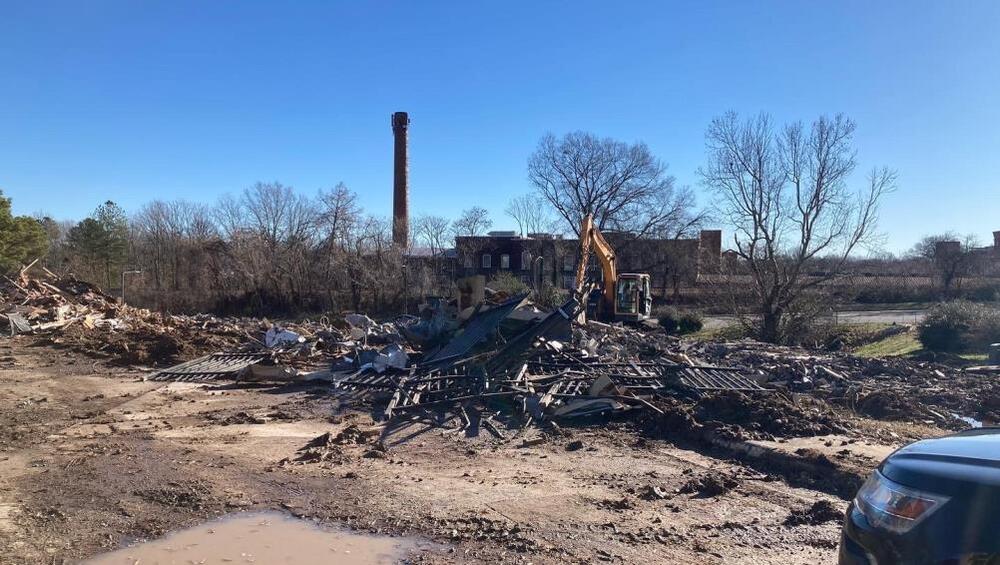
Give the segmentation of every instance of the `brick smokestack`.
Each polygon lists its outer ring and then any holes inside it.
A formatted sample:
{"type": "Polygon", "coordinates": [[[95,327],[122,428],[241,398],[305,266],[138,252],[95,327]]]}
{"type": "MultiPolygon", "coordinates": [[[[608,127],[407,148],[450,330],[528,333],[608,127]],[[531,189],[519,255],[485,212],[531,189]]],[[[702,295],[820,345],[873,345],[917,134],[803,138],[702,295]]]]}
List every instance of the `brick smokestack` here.
{"type": "Polygon", "coordinates": [[[408,130],[409,120],[407,112],[395,112],[392,116],[391,121],[394,138],[393,227],[393,243],[402,248],[407,247],[409,231],[408,220],[408,130]]]}

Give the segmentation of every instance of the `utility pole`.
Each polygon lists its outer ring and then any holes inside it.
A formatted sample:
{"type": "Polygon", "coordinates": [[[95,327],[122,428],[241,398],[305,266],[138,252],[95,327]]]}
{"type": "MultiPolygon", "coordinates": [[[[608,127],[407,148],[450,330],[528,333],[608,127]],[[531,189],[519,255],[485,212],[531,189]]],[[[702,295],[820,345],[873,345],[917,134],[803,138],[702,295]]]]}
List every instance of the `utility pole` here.
{"type": "Polygon", "coordinates": [[[404,263],[402,266],[403,288],[403,314],[408,314],[408,283],[407,279],[408,271],[408,267],[405,263],[405,254],[403,257],[404,263]]]}
{"type": "Polygon", "coordinates": [[[123,270],[121,274],[121,290],[122,304],[125,305],[126,303],[125,282],[127,274],[140,274],[143,272],[140,270],[123,270]]]}

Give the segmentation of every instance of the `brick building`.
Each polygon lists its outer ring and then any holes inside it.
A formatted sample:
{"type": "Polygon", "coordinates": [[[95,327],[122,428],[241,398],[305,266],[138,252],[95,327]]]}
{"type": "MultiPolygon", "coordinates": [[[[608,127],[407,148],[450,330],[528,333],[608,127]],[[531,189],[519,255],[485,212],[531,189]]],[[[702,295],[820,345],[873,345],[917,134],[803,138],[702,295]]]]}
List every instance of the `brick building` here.
{"type": "Polygon", "coordinates": [[[993,231],[993,245],[979,248],[973,250],[974,255],[979,263],[978,268],[979,274],[991,276],[1000,276],[1000,231],[993,231]]]}
{"type": "MultiPolygon", "coordinates": [[[[510,272],[526,283],[538,285],[545,282],[564,289],[573,287],[580,240],[545,234],[530,234],[523,238],[515,232],[492,232],[485,236],[458,236],[455,242],[455,276],[485,275],[488,279],[501,272],[510,272]]],[[[721,230],[703,230],[697,239],[632,239],[627,233],[605,232],[604,236],[615,249],[617,257],[617,267],[620,272],[642,272],[650,274],[653,287],[662,292],[695,283],[699,274],[718,272],[721,253],[721,230]]],[[[596,261],[590,265],[597,271],[596,261]]]]}
{"type": "Polygon", "coordinates": [[[993,231],[993,245],[963,250],[962,242],[949,240],[935,242],[934,253],[934,261],[954,261],[961,256],[972,260],[971,269],[976,275],[1000,276],[1000,231],[993,231]]]}

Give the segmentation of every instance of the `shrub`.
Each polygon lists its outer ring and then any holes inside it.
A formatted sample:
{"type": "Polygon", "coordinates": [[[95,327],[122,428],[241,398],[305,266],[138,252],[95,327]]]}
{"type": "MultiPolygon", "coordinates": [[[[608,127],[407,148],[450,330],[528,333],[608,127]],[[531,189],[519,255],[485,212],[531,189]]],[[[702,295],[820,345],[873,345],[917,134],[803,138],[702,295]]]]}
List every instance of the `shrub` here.
{"type": "Polygon", "coordinates": [[[983,352],[988,351],[989,345],[995,343],[1000,343],[1000,309],[986,307],[991,313],[983,318],[977,326],[972,331],[970,337],[970,343],[976,347],[977,351],[983,352]]]}
{"type": "Polygon", "coordinates": [[[517,276],[507,271],[501,271],[486,285],[494,291],[506,294],[512,297],[526,293],[531,289],[517,276]]]}
{"type": "Polygon", "coordinates": [[[678,329],[682,334],[700,331],[703,327],[704,323],[702,316],[698,312],[689,311],[682,314],[678,322],[678,329]]]}
{"type": "Polygon", "coordinates": [[[968,291],[968,299],[979,302],[993,302],[1000,301],[1000,287],[996,286],[981,286],[968,291]]]}
{"type": "Polygon", "coordinates": [[[676,333],[680,324],[680,314],[676,309],[667,307],[661,310],[657,317],[658,323],[663,329],[669,333],[676,333]]]}
{"type": "Polygon", "coordinates": [[[565,303],[569,295],[568,291],[560,289],[545,281],[540,289],[535,292],[534,301],[539,307],[546,309],[553,309],[558,307],[565,303]]]}
{"type": "Polygon", "coordinates": [[[863,288],[857,291],[853,296],[848,293],[843,298],[848,301],[852,301],[863,304],[879,304],[934,301],[940,299],[940,291],[935,287],[909,287],[901,285],[894,286],[875,286],[863,288]]]}
{"type": "Polygon", "coordinates": [[[656,315],[659,325],[669,333],[691,333],[701,330],[704,324],[702,315],[693,311],[687,311],[683,312],[671,307],[667,307],[660,310],[656,315]]]}
{"type": "Polygon", "coordinates": [[[1000,341],[1000,309],[980,304],[960,300],[941,304],[932,308],[919,327],[919,340],[925,348],[936,351],[957,352],[955,351],[984,350],[991,342],[1000,341]]]}

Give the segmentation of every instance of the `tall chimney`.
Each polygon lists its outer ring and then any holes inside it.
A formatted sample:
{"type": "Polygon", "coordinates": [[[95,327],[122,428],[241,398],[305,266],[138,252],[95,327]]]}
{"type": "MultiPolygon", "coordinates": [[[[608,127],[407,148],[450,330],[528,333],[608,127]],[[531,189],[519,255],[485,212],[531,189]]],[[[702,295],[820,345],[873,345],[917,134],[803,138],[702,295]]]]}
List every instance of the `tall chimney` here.
{"type": "Polygon", "coordinates": [[[407,248],[409,231],[408,220],[408,156],[407,152],[409,119],[407,112],[395,112],[392,116],[391,121],[394,137],[393,228],[393,243],[402,248],[407,248]]]}

